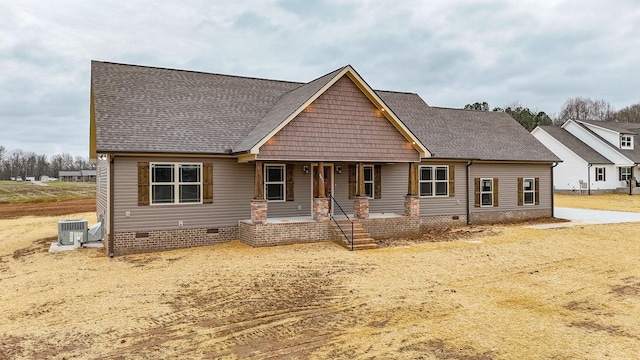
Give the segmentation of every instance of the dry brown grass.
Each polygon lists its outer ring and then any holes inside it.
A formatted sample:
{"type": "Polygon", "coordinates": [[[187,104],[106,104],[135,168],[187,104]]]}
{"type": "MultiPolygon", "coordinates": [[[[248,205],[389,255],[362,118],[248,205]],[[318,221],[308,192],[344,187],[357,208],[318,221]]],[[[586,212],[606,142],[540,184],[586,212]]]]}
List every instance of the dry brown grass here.
{"type": "MultiPolygon", "coordinates": [[[[147,359],[167,358],[344,359],[360,358],[439,359],[632,359],[640,353],[640,261],[640,227],[636,224],[598,225],[542,230],[516,226],[475,227],[461,239],[439,242],[409,242],[372,251],[350,252],[332,243],[323,243],[254,249],[238,242],[184,250],[109,259],[97,250],[88,249],[48,255],[41,239],[55,235],[57,218],[31,218],[0,220],[0,335],[0,358],[62,358],[147,359]]],[[[89,212],[69,217],[88,217],[93,224],[96,217],[89,212]]]]}
{"type": "Polygon", "coordinates": [[[627,194],[610,194],[588,195],[572,195],[554,194],[554,200],[555,206],[560,207],[580,208],[602,210],[626,211],[633,212],[640,212],[640,195],[631,196],[627,194]]]}
{"type": "Polygon", "coordinates": [[[39,186],[27,181],[20,182],[10,181],[0,181],[0,204],[12,203],[13,204],[35,202],[58,201],[77,199],[95,199],[96,189],[96,182],[47,182],[48,186],[39,186]]]}

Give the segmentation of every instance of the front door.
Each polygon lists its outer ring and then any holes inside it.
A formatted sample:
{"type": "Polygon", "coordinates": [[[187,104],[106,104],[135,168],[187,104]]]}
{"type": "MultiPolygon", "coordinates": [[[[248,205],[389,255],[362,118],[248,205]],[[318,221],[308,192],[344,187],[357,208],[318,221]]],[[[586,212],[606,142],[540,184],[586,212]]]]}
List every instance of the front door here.
{"type": "MultiPolygon", "coordinates": [[[[333,191],[333,181],[332,177],[333,169],[333,165],[323,165],[323,169],[319,173],[319,168],[317,165],[313,165],[313,170],[312,193],[314,198],[320,197],[320,182],[322,181],[324,188],[324,197],[328,198],[332,195],[333,191]]],[[[329,203],[329,210],[331,214],[332,207],[332,199],[329,203]]]]}

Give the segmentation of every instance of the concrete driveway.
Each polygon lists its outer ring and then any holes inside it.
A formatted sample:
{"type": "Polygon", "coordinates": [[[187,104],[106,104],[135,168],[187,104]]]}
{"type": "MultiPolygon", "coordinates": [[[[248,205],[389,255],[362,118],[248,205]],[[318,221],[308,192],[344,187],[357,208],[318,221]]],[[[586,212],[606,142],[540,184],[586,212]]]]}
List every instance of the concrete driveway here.
{"type": "Polygon", "coordinates": [[[554,210],[554,217],[571,220],[571,222],[563,223],[544,224],[528,226],[532,228],[548,228],[563,227],[588,224],[606,224],[632,222],[640,222],[640,213],[614,211],[594,210],[571,208],[566,208],[556,207],[554,210]]]}

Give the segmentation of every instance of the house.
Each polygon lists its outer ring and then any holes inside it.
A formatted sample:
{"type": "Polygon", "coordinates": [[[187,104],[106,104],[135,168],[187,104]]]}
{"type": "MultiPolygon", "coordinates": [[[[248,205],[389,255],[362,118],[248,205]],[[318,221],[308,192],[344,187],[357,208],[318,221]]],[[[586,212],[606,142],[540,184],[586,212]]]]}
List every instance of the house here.
{"type": "Polygon", "coordinates": [[[554,187],[557,192],[584,192],[589,194],[613,192],[640,193],[640,189],[637,188],[638,168],[640,161],[640,148],[636,147],[640,130],[640,124],[596,121],[580,121],[568,120],[561,127],[541,126],[534,129],[531,133],[550,150],[564,161],[554,169],[554,187]]]}
{"type": "Polygon", "coordinates": [[[423,226],[451,226],[553,216],[552,167],[559,159],[506,113],[437,108],[429,106],[415,93],[373,90],[351,66],[346,66],[306,83],[272,80],[93,61],[91,74],[90,139],[91,159],[97,162],[97,214],[104,219],[106,248],[110,256],[213,244],[237,239],[254,246],[333,240],[339,235],[353,245],[356,232],[349,234],[352,223],[358,234],[378,238],[418,233],[423,226]],[[339,225],[346,215],[352,222],[339,225]]]}
{"type": "Polygon", "coordinates": [[[87,169],[85,170],[77,170],[59,171],[59,177],[60,181],[71,182],[96,182],[97,170],[93,169],[87,169]]]}

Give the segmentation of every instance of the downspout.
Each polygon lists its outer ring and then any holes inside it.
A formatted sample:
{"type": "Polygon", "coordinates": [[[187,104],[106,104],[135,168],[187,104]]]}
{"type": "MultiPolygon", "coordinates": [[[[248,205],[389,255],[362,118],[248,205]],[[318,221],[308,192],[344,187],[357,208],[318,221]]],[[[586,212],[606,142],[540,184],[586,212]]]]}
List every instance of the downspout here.
{"type": "Polygon", "coordinates": [[[590,170],[593,164],[589,163],[588,166],[588,195],[591,195],[590,182],[590,170]]]}
{"type": "Polygon", "coordinates": [[[550,168],[551,176],[551,218],[554,218],[554,206],[555,208],[554,201],[554,189],[555,191],[554,184],[554,174],[553,170],[555,167],[559,165],[559,163],[557,162],[550,168]]]}
{"type": "Polygon", "coordinates": [[[109,168],[109,228],[109,232],[108,253],[110,258],[114,258],[114,163],[115,155],[110,155],[109,168]]]}
{"type": "Polygon", "coordinates": [[[466,209],[467,225],[469,226],[471,225],[470,212],[470,172],[469,167],[473,164],[473,160],[471,160],[467,162],[466,167],[466,172],[467,184],[466,183],[467,194],[466,209]]]}

